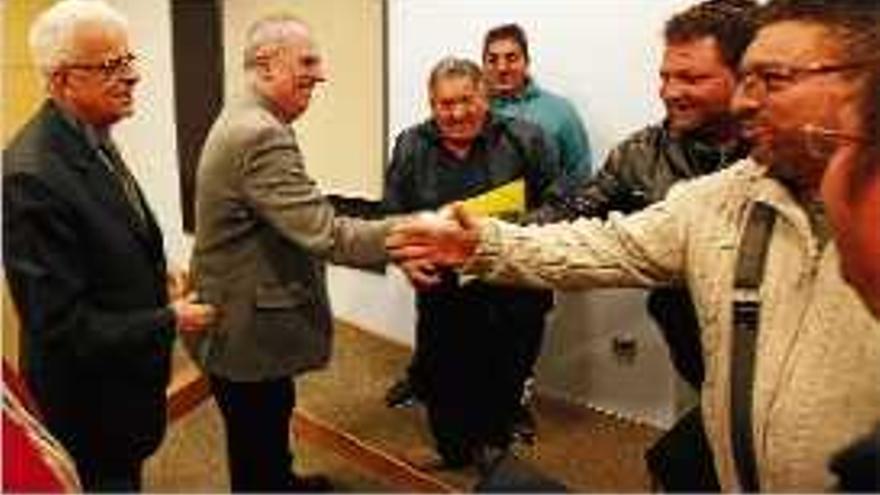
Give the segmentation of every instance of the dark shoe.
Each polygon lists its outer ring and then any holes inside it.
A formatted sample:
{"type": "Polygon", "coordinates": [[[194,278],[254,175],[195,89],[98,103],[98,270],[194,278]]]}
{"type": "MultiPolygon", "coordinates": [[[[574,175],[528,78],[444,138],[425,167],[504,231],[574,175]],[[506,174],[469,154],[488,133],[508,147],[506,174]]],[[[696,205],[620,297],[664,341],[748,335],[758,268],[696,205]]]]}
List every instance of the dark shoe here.
{"type": "Polygon", "coordinates": [[[492,470],[508,453],[508,448],[485,445],[472,450],[473,463],[482,477],[484,476],[492,470]]]}
{"type": "Polygon", "coordinates": [[[403,378],[392,385],[388,390],[385,397],[386,406],[390,408],[405,408],[414,406],[417,402],[417,398],[411,382],[407,378],[403,378]]]}
{"type": "Polygon", "coordinates": [[[324,493],[333,491],[333,486],[329,479],[323,475],[315,474],[317,475],[298,476],[294,476],[292,481],[290,490],[291,492],[310,493],[324,493]]]}
{"type": "Polygon", "coordinates": [[[514,440],[530,445],[534,444],[536,436],[536,421],[532,412],[527,405],[519,405],[514,412],[512,428],[512,435],[514,440]]]}

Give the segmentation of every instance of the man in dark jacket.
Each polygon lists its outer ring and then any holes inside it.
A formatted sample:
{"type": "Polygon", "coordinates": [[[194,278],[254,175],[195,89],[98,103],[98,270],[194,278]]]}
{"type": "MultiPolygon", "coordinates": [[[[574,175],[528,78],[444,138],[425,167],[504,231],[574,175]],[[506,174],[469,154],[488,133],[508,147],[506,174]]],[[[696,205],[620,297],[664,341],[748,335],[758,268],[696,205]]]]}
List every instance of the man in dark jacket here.
{"type": "Polygon", "coordinates": [[[49,428],[74,458],[84,491],[138,491],[142,462],[159,447],[166,425],[166,392],[170,371],[170,354],[175,330],[197,330],[212,320],[212,307],[189,303],[181,295],[169,305],[162,236],[150,208],[111,140],[110,126],[133,112],[132,91],[139,78],[128,44],[125,18],[102,2],[63,0],[41,14],[32,27],[30,39],[36,63],[45,79],[49,99],[12,141],[3,156],[3,256],[11,292],[22,320],[21,367],[49,428]]]}
{"type": "MultiPolygon", "coordinates": [[[[739,135],[738,127],[728,109],[734,91],[739,60],[754,34],[752,12],[756,5],[752,0],[708,0],[678,13],[667,21],[664,32],[665,49],[660,72],[661,81],[660,96],[667,112],[663,123],[648,126],[632,134],[610,152],[602,168],[592,177],[575,184],[559,182],[545,206],[527,216],[530,221],[543,223],[579,217],[606,216],[610,211],[633,212],[661,200],[675,183],[719,170],[746,156],[747,150],[739,135]]],[[[717,489],[712,459],[706,443],[698,408],[694,408],[647,453],[647,459],[652,473],[666,490],[708,491],[717,489]]],[[[666,338],[675,369],[698,391],[704,375],[699,326],[691,300],[685,289],[658,289],[651,292],[647,308],[666,338]]]]}
{"type": "MultiPolygon", "coordinates": [[[[493,287],[478,281],[459,281],[453,272],[437,273],[442,282],[436,287],[418,293],[415,355],[409,370],[409,381],[427,408],[430,426],[445,466],[459,467],[481,460],[486,448],[506,449],[510,441],[513,418],[528,370],[523,358],[543,332],[545,312],[552,306],[552,294],[547,291],[493,287]]],[[[485,83],[479,66],[469,60],[446,58],[433,68],[428,85],[431,99],[432,119],[403,131],[397,139],[386,179],[383,204],[387,213],[433,210],[451,202],[481,196],[500,187],[516,188],[519,183],[524,187],[523,201],[513,210],[539,206],[543,192],[559,174],[558,152],[542,130],[534,124],[490,113],[485,83]]]]}

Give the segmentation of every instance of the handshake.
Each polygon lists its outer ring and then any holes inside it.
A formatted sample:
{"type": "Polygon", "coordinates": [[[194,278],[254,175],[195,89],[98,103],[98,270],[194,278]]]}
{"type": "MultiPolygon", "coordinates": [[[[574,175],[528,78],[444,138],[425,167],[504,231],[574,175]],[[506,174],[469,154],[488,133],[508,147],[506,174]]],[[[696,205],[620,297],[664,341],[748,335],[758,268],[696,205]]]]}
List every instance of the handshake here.
{"type": "Polygon", "coordinates": [[[400,220],[392,228],[386,240],[386,248],[390,257],[404,272],[415,288],[426,288],[436,284],[441,280],[437,269],[444,267],[460,267],[473,255],[479,242],[480,222],[476,216],[467,212],[463,204],[454,203],[435,212],[423,212],[400,220]]]}

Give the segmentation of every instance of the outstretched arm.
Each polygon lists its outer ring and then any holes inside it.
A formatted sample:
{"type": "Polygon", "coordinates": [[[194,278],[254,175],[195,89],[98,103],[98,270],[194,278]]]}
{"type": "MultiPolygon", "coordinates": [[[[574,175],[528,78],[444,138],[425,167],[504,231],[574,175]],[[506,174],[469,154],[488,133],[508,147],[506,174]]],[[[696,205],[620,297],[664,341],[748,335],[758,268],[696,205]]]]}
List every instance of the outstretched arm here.
{"type": "Polygon", "coordinates": [[[398,263],[412,283],[418,287],[429,286],[439,281],[433,267],[438,266],[458,267],[463,265],[475,251],[479,240],[479,219],[466,211],[462,204],[457,203],[436,213],[423,213],[412,217],[406,221],[399,222],[392,230],[386,241],[386,247],[391,258],[398,263]]]}

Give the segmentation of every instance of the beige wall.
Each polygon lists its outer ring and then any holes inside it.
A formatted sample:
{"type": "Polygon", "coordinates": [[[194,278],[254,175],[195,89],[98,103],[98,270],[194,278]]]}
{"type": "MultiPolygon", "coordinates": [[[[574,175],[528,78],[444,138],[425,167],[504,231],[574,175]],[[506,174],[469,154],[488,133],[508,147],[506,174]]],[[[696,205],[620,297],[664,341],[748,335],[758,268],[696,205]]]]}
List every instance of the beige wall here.
{"type": "Polygon", "coordinates": [[[42,92],[40,80],[31,63],[27,42],[27,34],[30,23],[36,14],[52,3],[52,0],[3,0],[0,4],[0,14],[3,20],[2,29],[2,63],[3,67],[2,88],[2,113],[3,143],[7,142],[18,128],[29,118],[42,100],[42,92]]]}
{"type": "MultiPolygon", "coordinates": [[[[174,131],[173,82],[171,66],[170,9],[168,1],[108,0],[112,5],[122,11],[130,20],[132,48],[141,55],[139,66],[142,77],[136,91],[136,111],[134,116],[114,127],[114,136],[154,211],[165,235],[166,252],[172,264],[186,266],[190,243],[182,231],[181,222],[175,135],[174,131]]],[[[31,64],[27,46],[27,31],[31,22],[38,13],[54,2],[50,0],[0,0],[3,17],[3,134],[5,143],[32,114],[43,97],[39,79],[31,64]]],[[[4,289],[3,314],[3,355],[15,361],[18,349],[17,328],[8,295],[4,289]]]]}
{"type": "Polygon", "coordinates": [[[304,152],[308,169],[324,191],[363,195],[375,198],[380,197],[383,166],[382,41],[382,0],[266,0],[259,2],[248,0],[224,0],[224,34],[227,95],[239,92],[244,85],[241,67],[241,50],[243,36],[251,22],[267,13],[288,12],[300,17],[312,26],[319,48],[323,54],[329,81],[315,93],[310,109],[294,125],[304,152]]]}
{"type": "MultiPolygon", "coordinates": [[[[51,0],[3,0],[0,4],[0,18],[2,18],[2,46],[0,50],[2,55],[2,133],[4,146],[18,129],[33,113],[42,100],[42,92],[38,75],[30,62],[27,40],[27,32],[31,21],[37,13],[52,3],[51,0]]],[[[18,335],[19,328],[13,305],[9,297],[7,286],[4,279],[2,290],[2,309],[3,357],[15,365],[17,361],[19,340],[18,335]]]]}

